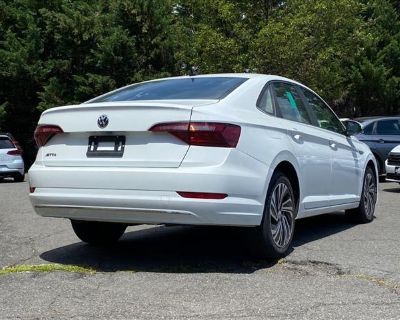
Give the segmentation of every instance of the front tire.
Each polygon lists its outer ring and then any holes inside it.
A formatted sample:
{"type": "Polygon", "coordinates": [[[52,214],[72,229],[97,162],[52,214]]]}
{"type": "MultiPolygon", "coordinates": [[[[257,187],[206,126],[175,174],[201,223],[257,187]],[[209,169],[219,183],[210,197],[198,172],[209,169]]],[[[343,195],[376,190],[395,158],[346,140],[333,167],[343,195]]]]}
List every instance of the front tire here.
{"type": "Polygon", "coordinates": [[[354,209],[348,210],[347,209],[346,214],[350,219],[350,220],[356,223],[367,223],[371,222],[374,218],[375,207],[377,199],[377,180],[373,170],[369,167],[367,167],[364,177],[363,186],[359,207],[354,209]]]}
{"type": "Polygon", "coordinates": [[[123,224],[116,223],[100,222],[85,221],[71,220],[72,227],[75,233],[80,240],[89,244],[98,246],[103,245],[109,245],[114,243],[118,241],[125,231],[127,226],[123,224]]]}
{"type": "Polygon", "coordinates": [[[255,246],[257,256],[264,258],[275,259],[286,256],[291,247],[295,226],[295,218],[297,214],[297,203],[290,180],[282,172],[275,172],[271,179],[270,185],[268,189],[264,211],[262,223],[256,230],[254,247],[255,246]]]}

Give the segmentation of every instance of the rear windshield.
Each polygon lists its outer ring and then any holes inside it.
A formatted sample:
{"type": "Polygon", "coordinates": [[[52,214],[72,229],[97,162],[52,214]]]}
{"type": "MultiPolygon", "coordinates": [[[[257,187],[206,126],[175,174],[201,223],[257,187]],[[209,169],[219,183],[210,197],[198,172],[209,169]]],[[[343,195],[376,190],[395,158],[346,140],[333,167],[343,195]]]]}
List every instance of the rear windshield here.
{"type": "Polygon", "coordinates": [[[0,149],[11,149],[16,147],[14,145],[8,137],[0,137],[0,149]]]}
{"type": "Polygon", "coordinates": [[[136,84],[109,94],[91,101],[91,103],[100,102],[125,101],[146,100],[158,100],[181,99],[222,99],[247,80],[247,78],[231,77],[192,77],[188,78],[172,79],[154,81],[136,84]]]}

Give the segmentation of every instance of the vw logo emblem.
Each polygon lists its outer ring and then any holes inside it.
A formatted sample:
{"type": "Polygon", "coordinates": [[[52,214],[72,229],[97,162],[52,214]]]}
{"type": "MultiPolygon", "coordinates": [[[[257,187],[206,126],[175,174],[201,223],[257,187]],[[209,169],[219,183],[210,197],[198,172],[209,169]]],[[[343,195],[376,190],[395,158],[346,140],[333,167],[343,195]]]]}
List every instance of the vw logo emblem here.
{"type": "Polygon", "coordinates": [[[104,114],[102,115],[98,118],[97,123],[99,127],[99,128],[103,129],[103,128],[107,127],[108,123],[109,123],[109,119],[108,119],[107,115],[104,114]]]}

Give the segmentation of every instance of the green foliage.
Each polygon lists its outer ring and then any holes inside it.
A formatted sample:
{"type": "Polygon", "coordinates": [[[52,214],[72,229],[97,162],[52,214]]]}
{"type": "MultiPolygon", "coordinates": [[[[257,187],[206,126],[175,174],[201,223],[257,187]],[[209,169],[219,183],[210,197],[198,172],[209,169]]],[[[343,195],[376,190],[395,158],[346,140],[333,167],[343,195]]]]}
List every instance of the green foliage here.
{"type": "Polygon", "coordinates": [[[290,78],[294,78],[308,85],[316,90],[324,97],[331,102],[341,97],[343,93],[343,84],[348,74],[349,66],[353,64],[354,59],[360,46],[359,34],[362,24],[357,15],[361,9],[357,0],[348,0],[326,1],[314,0],[308,1],[294,0],[287,3],[259,32],[254,44],[255,48],[254,64],[260,72],[267,73],[282,74],[290,78]]]}
{"type": "Polygon", "coordinates": [[[68,272],[72,273],[93,274],[97,271],[92,268],[73,265],[51,264],[41,264],[39,265],[18,265],[14,266],[4,267],[0,269],[0,276],[8,275],[16,273],[20,273],[35,272],[35,273],[42,272],[68,272]]]}
{"type": "Polygon", "coordinates": [[[400,110],[400,26],[399,13],[390,1],[382,0],[375,0],[366,2],[362,14],[365,24],[365,28],[361,34],[364,40],[364,50],[360,52],[350,73],[348,79],[348,105],[352,106],[354,115],[363,115],[398,114],[400,110]]]}
{"type": "Polygon", "coordinates": [[[375,114],[398,114],[400,107],[400,9],[398,1],[390,0],[213,0],[73,0],[0,0],[0,131],[11,131],[24,146],[28,159],[34,156],[32,133],[40,113],[50,107],[81,102],[113,89],[130,83],[163,76],[186,74],[191,66],[198,66],[201,73],[224,72],[243,72],[246,68],[256,72],[278,74],[299,80],[317,91],[343,116],[355,116],[375,114]]]}

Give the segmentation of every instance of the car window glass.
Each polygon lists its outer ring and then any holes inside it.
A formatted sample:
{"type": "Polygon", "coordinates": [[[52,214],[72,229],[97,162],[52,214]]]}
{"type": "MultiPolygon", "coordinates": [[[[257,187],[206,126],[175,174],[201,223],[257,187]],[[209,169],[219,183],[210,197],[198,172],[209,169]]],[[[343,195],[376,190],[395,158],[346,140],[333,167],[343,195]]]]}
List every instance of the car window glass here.
{"type": "Polygon", "coordinates": [[[376,130],[378,135],[400,135],[400,124],[398,119],[393,119],[388,120],[384,120],[378,121],[376,130]]]}
{"type": "Polygon", "coordinates": [[[14,144],[13,144],[9,138],[5,137],[0,137],[0,149],[8,149],[15,148],[14,144]]]}
{"type": "Polygon", "coordinates": [[[344,127],[340,121],[327,105],[319,98],[311,92],[303,88],[301,88],[308,103],[312,111],[315,115],[317,121],[317,125],[321,128],[335,132],[340,133],[344,133],[344,127]]]}
{"type": "Polygon", "coordinates": [[[272,99],[272,95],[269,87],[267,87],[262,94],[257,104],[258,107],[265,112],[269,114],[274,114],[274,111],[272,99]]]}
{"type": "Polygon", "coordinates": [[[310,119],[304,104],[297,91],[295,86],[290,84],[277,82],[273,84],[273,87],[276,98],[278,113],[281,117],[285,119],[304,123],[311,124],[310,119]]]}
{"type": "Polygon", "coordinates": [[[245,82],[248,78],[234,77],[188,77],[186,78],[171,79],[152,81],[135,84],[110,93],[90,101],[90,103],[104,102],[121,101],[150,100],[188,99],[222,99],[245,82]]]}
{"type": "Polygon", "coordinates": [[[372,123],[368,125],[363,128],[363,134],[368,135],[372,135],[374,126],[374,123],[372,123]]]}

